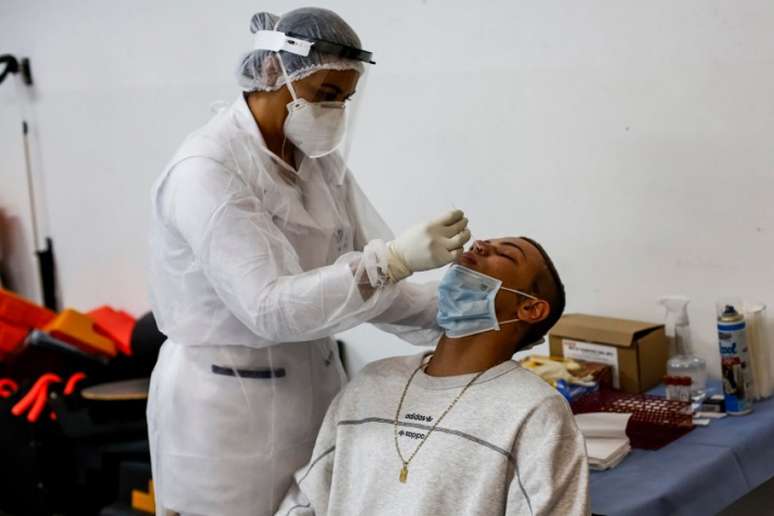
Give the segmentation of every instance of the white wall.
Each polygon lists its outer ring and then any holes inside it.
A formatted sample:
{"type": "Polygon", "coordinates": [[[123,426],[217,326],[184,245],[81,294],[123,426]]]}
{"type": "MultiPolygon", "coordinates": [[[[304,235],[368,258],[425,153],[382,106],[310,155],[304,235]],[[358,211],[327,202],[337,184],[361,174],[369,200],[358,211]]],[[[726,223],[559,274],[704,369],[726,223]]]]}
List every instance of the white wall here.
{"type": "MultiPolygon", "coordinates": [[[[554,257],[567,285],[570,310],[658,321],[663,317],[654,300],[662,294],[681,293],[690,296],[695,335],[714,372],[718,366],[713,324],[714,298],[728,293],[774,302],[774,156],[771,137],[774,126],[774,3],[769,1],[665,0],[441,2],[436,0],[371,4],[344,0],[323,3],[347,17],[378,61],[367,80],[352,162],[363,187],[396,231],[454,205],[467,211],[475,237],[525,234],[541,240],[554,257]]],[[[144,268],[149,186],[184,135],[207,118],[209,102],[236,96],[232,72],[239,53],[249,45],[249,15],[261,8],[280,12],[299,5],[295,2],[103,2],[6,1],[0,4],[0,51],[31,56],[37,85],[34,107],[38,120],[40,164],[66,304],[84,308],[107,302],[139,312],[147,308],[144,268]]],[[[6,83],[0,89],[1,205],[18,217],[26,217],[17,97],[6,83]]],[[[416,350],[365,326],[345,334],[353,369],[374,358],[416,350]]],[[[33,265],[17,265],[22,286],[34,296],[33,265]]],[[[31,249],[30,235],[20,242],[31,249]]]]}

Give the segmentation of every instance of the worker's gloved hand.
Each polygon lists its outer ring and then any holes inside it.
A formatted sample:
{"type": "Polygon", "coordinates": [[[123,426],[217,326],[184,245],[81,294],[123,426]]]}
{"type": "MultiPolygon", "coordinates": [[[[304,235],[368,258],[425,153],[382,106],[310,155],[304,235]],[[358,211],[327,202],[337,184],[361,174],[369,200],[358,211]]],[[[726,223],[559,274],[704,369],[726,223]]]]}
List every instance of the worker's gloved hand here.
{"type": "Polygon", "coordinates": [[[467,227],[468,221],[461,210],[455,210],[431,222],[414,226],[392,241],[388,243],[389,255],[388,260],[389,276],[391,281],[396,282],[416,272],[438,268],[450,263],[462,254],[464,245],[469,241],[471,234],[467,227]]]}

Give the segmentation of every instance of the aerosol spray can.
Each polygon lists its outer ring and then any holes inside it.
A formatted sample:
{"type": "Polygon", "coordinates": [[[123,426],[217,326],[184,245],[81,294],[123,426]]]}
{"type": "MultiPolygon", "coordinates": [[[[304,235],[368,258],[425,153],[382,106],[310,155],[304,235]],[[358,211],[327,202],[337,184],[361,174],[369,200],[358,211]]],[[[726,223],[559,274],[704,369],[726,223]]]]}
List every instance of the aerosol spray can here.
{"type": "Polygon", "coordinates": [[[746,323],[741,308],[741,303],[720,300],[717,305],[718,317],[717,321],[722,374],[726,412],[730,415],[742,415],[749,414],[752,410],[753,391],[752,386],[752,373],[746,338],[746,323]]]}

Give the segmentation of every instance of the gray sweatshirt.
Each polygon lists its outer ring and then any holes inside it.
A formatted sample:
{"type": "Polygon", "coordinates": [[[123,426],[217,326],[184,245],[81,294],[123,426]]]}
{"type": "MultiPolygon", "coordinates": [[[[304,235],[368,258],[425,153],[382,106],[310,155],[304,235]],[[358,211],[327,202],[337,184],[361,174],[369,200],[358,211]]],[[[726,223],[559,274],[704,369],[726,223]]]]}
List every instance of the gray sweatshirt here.
{"type": "MultiPolygon", "coordinates": [[[[409,466],[406,484],[399,481],[402,464],[395,449],[393,422],[401,394],[412,372],[418,367],[425,355],[390,358],[369,364],[333,401],[323,421],[310,462],[295,474],[293,483],[276,514],[283,516],[344,515],[560,515],[589,515],[588,474],[584,440],[564,399],[541,379],[509,360],[488,370],[470,387],[428,439],[409,466]]],[[[399,418],[399,446],[407,459],[435,421],[474,375],[431,377],[420,371],[410,386],[399,418]]]]}

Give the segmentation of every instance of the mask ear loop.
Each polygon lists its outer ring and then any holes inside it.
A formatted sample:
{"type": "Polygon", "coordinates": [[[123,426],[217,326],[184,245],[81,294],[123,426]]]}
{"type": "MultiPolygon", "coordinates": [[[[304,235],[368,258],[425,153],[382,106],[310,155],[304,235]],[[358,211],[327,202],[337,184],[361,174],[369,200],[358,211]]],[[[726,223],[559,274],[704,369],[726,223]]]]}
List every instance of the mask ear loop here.
{"type": "MultiPolygon", "coordinates": [[[[501,286],[500,288],[513,293],[518,294],[533,300],[538,300],[540,299],[532,295],[526,293],[522,291],[501,286]]],[[[518,322],[522,320],[517,318],[509,320],[502,321],[498,321],[499,326],[500,325],[518,322]]]]}
{"type": "Polygon", "coordinates": [[[286,69],[282,60],[279,52],[275,52],[278,61],[284,77],[288,88],[295,103],[298,101],[298,97],[290,79],[287,73],[286,69]]]}
{"type": "MultiPolygon", "coordinates": [[[[293,87],[283,62],[279,51],[274,51],[275,54],[286,82],[286,85],[288,88],[294,101],[297,102],[298,100],[294,87],[293,87]]],[[[281,19],[277,19],[273,30],[277,32],[281,19]]]]}
{"type": "MultiPolygon", "coordinates": [[[[279,52],[275,52],[275,54],[286,82],[285,83],[293,99],[293,103],[294,105],[298,103],[298,97],[290,79],[288,75],[280,54],[279,52]]],[[[283,141],[281,149],[281,155],[284,155],[285,147],[287,140],[287,138],[283,130],[283,141]]],[[[297,171],[292,172],[297,175],[297,171]]]]}

